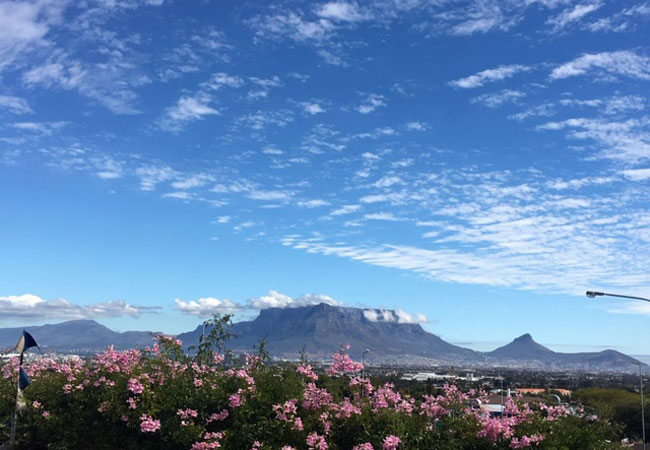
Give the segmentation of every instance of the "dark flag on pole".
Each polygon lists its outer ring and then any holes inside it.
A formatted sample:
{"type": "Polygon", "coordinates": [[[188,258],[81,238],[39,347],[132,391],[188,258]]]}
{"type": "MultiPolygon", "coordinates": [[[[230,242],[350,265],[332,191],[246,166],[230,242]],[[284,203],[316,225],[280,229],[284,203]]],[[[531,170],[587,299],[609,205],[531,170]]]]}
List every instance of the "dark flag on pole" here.
{"type": "Polygon", "coordinates": [[[19,386],[20,390],[25,390],[25,389],[31,382],[29,378],[26,373],[22,367],[20,367],[19,374],[19,386]]]}
{"type": "Polygon", "coordinates": [[[22,353],[26,350],[32,347],[38,347],[38,345],[33,337],[27,332],[24,330],[15,348],[16,351],[22,353]]]}

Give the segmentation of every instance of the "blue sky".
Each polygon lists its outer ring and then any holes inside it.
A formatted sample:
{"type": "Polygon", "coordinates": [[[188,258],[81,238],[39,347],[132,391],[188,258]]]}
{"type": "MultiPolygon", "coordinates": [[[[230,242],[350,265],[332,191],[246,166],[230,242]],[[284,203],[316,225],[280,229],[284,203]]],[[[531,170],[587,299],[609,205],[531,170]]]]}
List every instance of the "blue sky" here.
{"type": "Polygon", "coordinates": [[[152,329],[175,333],[192,329],[211,311],[234,312],[239,320],[253,317],[262,308],[327,302],[367,308],[400,309],[400,321],[414,321],[451,342],[491,350],[526,332],[555,350],[595,350],[612,347],[633,354],[648,354],[649,303],[608,300],[588,301],[583,292],[589,288],[650,297],[650,203],[650,2],[589,0],[421,0],[357,2],[229,2],[153,0],[0,0],[0,327],[91,317],[115,329],[152,329]]]}

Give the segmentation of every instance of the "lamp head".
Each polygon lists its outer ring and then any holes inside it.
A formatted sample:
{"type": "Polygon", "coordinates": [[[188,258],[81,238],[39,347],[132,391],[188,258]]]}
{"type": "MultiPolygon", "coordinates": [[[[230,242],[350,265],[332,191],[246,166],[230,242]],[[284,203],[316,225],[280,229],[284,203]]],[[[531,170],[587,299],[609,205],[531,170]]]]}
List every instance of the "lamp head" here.
{"type": "Polygon", "coordinates": [[[590,298],[594,298],[597,296],[603,296],[604,294],[603,292],[591,291],[586,291],[586,296],[590,298]]]}

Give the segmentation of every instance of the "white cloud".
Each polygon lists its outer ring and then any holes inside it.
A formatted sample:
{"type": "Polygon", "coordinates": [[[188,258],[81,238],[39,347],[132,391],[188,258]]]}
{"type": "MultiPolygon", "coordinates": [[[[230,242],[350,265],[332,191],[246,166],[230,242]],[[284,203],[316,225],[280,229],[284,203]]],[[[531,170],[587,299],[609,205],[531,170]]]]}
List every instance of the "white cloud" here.
{"type": "Polygon", "coordinates": [[[449,85],[460,88],[474,88],[482,86],[486,83],[503,80],[511,77],[519,73],[531,70],[530,66],[520,65],[503,65],[495,68],[482,71],[470,76],[449,82],[449,85]]]}
{"type": "Polygon", "coordinates": [[[304,102],[300,104],[303,108],[304,112],[310,115],[314,115],[326,112],[325,109],[323,109],[319,103],[309,102],[304,102]]]}
{"type": "Polygon", "coordinates": [[[322,49],[318,49],[317,53],[323,60],[327,64],[335,66],[343,67],[347,67],[348,63],[345,61],[341,55],[331,52],[333,51],[322,49]]]}
{"type": "Polygon", "coordinates": [[[52,27],[60,22],[64,11],[70,1],[64,0],[42,0],[40,1],[6,1],[0,2],[0,71],[9,66],[20,56],[43,47],[47,44],[45,40],[46,36],[52,27]]]}
{"type": "Polygon", "coordinates": [[[212,76],[208,81],[203,83],[201,87],[207,90],[217,90],[224,86],[227,86],[233,88],[239,88],[245,84],[244,80],[238,76],[234,76],[223,72],[219,72],[212,75],[212,76]]]}
{"type": "Polygon", "coordinates": [[[31,64],[31,69],[24,73],[22,77],[24,83],[29,87],[40,86],[46,88],[57,88],[69,91],[73,90],[117,114],[136,114],[140,113],[135,104],[138,98],[135,89],[147,84],[151,81],[135,62],[136,56],[128,49],[116,44],[120,50],[100,52],[96,57],[100,60],[93,63],[79,59],[65,52],[53,52],[49,58],[39,64],[31,64]]]}
{"type": "Polygon", "coordinates": [[[410,131],[426,131],[429,127],[426,123],[414,121],[406,123],[405,128],[410,131]]]}
{"type": "Polygon", "coordinates": [[[625,8],[618,12],[608,17],[602,17],[591,23],[587,24],[585,28],[593,32],[619,32],[630,31],[636,28],[636,23],[634,22],[649,16],[650,16],[650,3],[646,2],[625,8]]]}
{"type": "Polygon", "coordinates": [[[254,200],[265,201],[282,201],[282,202],[290,200],[293,194],[291,191],[279,190],[251,190],[247,195],[247,197],[254,200]]]}
{"type": "Polygon", "coordinates": [[[170,184],[173,188],[182,190],[200,187],[205,185],[209,182],[212,181],[212,177],[204,174],[198,174],[185,177],[174,182],[170,184]]]}
{"type": "Polygon", "coordinates": [[[345,205],[340,208],[334,210],[329,214],[332,216],[337,216],[350,214],[359,211],[361,208],[361,206],[357,204],[348,204],[350,205],[345,205]]]}
{"type": "Polygon", "coordinates": [[[249,299],[248,302],[248,306],[253,309],[284,308],[290,308],[308,306],[324,303],[334,306],[343,306],[343,303],[332,298],[326,295],[314,294],[306,294],[299,297],[293,298],[287,295],[281,293],[271,289],[267,295],[249,299]]]}
{"type": "Polygon", "coordinates": [[[293,12],[289,12],[285,14],[273,14],[253,17],[248,23],[255,31],[256,36],[261,39],[276,38],[288,38],[300,42],[319,42],[327,40],[332,34],[335,28],[333,24],[330,20],[323,18],[312,21],[303,18],[300,14],[293,12]]]}
{"type": "Polygon", "coordinates": [[[371,15],[369,13],[361,11],[358,4],[351,2],[336,1],[332,2],[329,2],[322,5],[317,9],[317,16],[335,21],[350,22],[356,22],[370,19],[371,15]]]}
{"type": "Polygon", "coordinates": [[[30,132],[39,133],[45,135],[50,135],[54,132],[59,130],[64,127],[70,123],[63,121],[58,121],[56,122],[15,122],[11,124],[12,127],[18,129],[30,132]]]}
{"type": "Polygon", "coordinates": [[[631,51],[617,51],[613,52],[606,52],[591,54],[585,54],[571,61],[557,67],[551,72],[550,77],[553,80],[565,79],[570,77],[584,75],[592,71],[597,71],[597,75],[610,77],[618,75],[645,80],[650,80],[650,58],[638,55],[631,51]]]}
{"type": "Polygon", "coordinates": [[[172,192],[166,193],[161,196],[164,198],[170,198],[178,200],[189,200],[192,198],[192,194],[188,192],[184,191],[176,191],[172,192]]]}
{"type": "Polygon", "coordinates": [[[138,317],[145,313],[153,313],[161,308],[131,305],[122,300],[86,305],[77,305],[65,299],[46,300],[33,294],[0,296],[0,320],[25,319],[65,319],[69,320],[80,319],[112,318],[125,316],[138,317]]]}
{"type": "Polygon", "coordinates": [[[228,299],[219,299],[211,297],[206,297],[196,300],[184,301],[178,298],[174,300],[175,309],[189,315],[205,317],[220,313],[227,313],[232,314],[242,310],[242,306],[228,299]]]}
{"type": "Polygon", "coordinates": [[[625,177],[633,181],[644,181],[650,179],[650,168],[644,168],[642,169],[635,169],[625,170],[621,172],[625,177]]]}
{"type": "Polygon", "coordinates": [[[549,18],[546,23],[552,26],[552,31],[556,32],[564,28],[571,23],[576,22],[580,20],[587,15],[601,8],[603,5],[602,1],[596,1],[576,5],[572,8],[567,8],[557,15],[549,18]]]}
{"type": "Polygon", "coordinates": [[[325,200],[321,199],[311,199],[313,200],[301,201],[297,202],[297,206],[304,207],[310,209],[321,207],[329,205],[329,202],[325,200]]]}
{"type": "Polygon", "coordinates": [[[272,111],[263,111],[259,110],[256,112],[246,114],[237,119],[236,123],[244,124],[255,130],[262,130],[268,125],[274,125],[279,127],[283,127],[293,121],[293,116],[291,112],[286,110],[272,111]]]}
{"type": "Polygon", "coordinates": [[[100,178],[105,180],[116,179],[121,178],[125,173],[123,162],[115,159],[111,157],[107,156],[102,158],[93,158],[94,167],[99,171],[95,174],[100,178]]]}
{"type": "Polygon", "coordinates": [[[600,144],[600,150],[596,157],[621,161],[630,164],[637,164],[644,161],[650,160],[650,118],[644,117],[638,119],[631,119],[624,121],[610,121],[598,119],[575,118],[557,122],[548,122],[537,127],[540,130],[560,130],[567,129],[569,138],[584,140],[592,140],[600,144]]]}
{"type": "Polygon", "coordinates": [[[364,317],[371,322],[384,322],[389,323],[412,324],[426,323],[428,320],[424,314],[420,313],[410,314],[400,309],[395,310],[381,309],[365,309],[363,312],[364,317]]]}
{"type": "Polygon", "coordinates": [[[359,106],[355,108],[355,109],[362,114],[368,114],[376,110],[377,108],[386,106],[385,97],[381,95],[370,93],[366,98],[359,106]]]}
{"type": "Polygon", "coordinates": [[[380,188],[385,188],[390,187],[397,184],[404,184],[404,182],[400,177],[396,176],[385,176],[378,180],[374,183],[374,186],[380,188]]]}
{"type": "Polygon", "coordinates": [[[141,190],[146,191],[151,191],[155,189],[157,184],[170,180],[176,176],[176,172],[169,166],[157,166],[151,165],[149,166],[143,166],[136,169],[135,174],[140,180],[141,190]]]}
{"type": "Polygon", "coordinates": [[[525,97],[525,93],[521,91],[508,89],[505,89],[499,92],[483,94],[470,100],[471,103],[479,103],[491,108],[496,108],[506,103],[515,103],[521,98],[525,97]]]}
{"type": "Polygon", "coordinates": [[[393,204],[402,204],[407,198],[407,194],[403,192],[389,192],[391,193],[379,194],[372,194],[364,196],[360,198],[360,202],[368,204],[385,202],[389,202],[393,204]]]}
{"type": "Polygon", "coordinates": [[[164,117],[160,122],[160,127],[168,131],[177,132],[182,130],[187,123],[201,119],[205,116],[214,115],[218,115],[221,113],[209,105],[211,98],[205,95],[200,95],[196,97],[185,96],[180,98],[174,106],[168,108],[164,117]]]}
{"type": "Polygon", "coordinates": [[[620,305],[610,308],[608,311],[612,313],[625,314],[641,315],[645,315],[650,316],[650,303],[642,301],[637,301],[633,302],[625,302],[620,305]]]}
{"type": "Polygon", "coordinates": [[[267,147],[261,151],[263,154],[276,155],[282,155],[284,152],[282,150],[272,147],[267,147]]]}
{"type": "Polygon", "coordinates": [[[220,216],[217,218],[217,222],[221,224],[224,224],[230,222],[231,218],[231,216],[220,216]]]}
{"type": "Polygon", "coordinates": [[[375,213],[367,214],[363,217],[367,220],[389,221],[396,222],[394,221],[399,221],[401,220],[392,213],[388,212],[378,212],[380,213],[375,213]]]}
{"type": "Polygon", "coordinates": [[[12,96],[0,95],[0,108],[2,108],[9,113],[19,115],[33,113],[31,108],[26,100],[18,97],[12,96]]]}

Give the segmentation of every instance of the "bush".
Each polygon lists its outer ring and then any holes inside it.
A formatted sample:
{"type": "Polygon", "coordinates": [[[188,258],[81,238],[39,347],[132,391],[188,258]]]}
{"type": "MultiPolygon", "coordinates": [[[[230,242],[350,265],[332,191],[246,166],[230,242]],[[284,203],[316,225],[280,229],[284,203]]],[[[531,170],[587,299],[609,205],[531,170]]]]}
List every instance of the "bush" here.
{"type": "MultiPolygon", "coordinates": [[[[216,351],[223,337],[217,332],[202,341],[197,353],[191,357],[181,351],[181,343],[172,338],[160,336],[152,349],[117,352],[111,348],[89,360],[61,362],[42,359],[24,367],[33,381],[24,394],[26,407],[19,420],[18,437],[21,449],[139,449],[175,449],[200,450],[220,448],[231,450],[371,450],[407,450],[411,449],[466,450],[525,448],[587,450],[614,448],[607,441],[614,431],[607,423],[568,415],[566,409],[542,405],[532,408],[513,400],[508,403],[505,418],[495,418],[484,414],[472,399],[481,397],[481,393],[461,391],[450,384],[436,395],[408,398],[388,383],[376,385],[358,376],[362,365],[351,360],[344,350],[337,354],[327,374],[316,375],[308,364],[283,368],[264,364],[265,351],[263,344],[258,355],[248,356],[245,365],[226,367],[223,355],[216,351]]],[[[13,413],[16,389],[16,361],[4,366],[0,383],[0,421],[8,424],[13,413]]],[[[1,431],[7,437],[7,425],[1,431]]]]}

